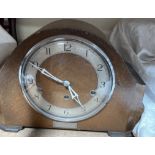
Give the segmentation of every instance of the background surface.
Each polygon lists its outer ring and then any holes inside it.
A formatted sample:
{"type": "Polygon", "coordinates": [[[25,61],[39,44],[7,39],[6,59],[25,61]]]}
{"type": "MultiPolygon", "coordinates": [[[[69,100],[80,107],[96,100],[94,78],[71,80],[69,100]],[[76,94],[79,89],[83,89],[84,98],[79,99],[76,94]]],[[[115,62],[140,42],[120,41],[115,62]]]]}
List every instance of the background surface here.
{"type": "MultiPolygon", "coordinates": [[[[62,19],[60,18],[29,18],[18,18],[16,22],[17,33],[17,37],[19,42],[23,41],[25,39],[33,33],[42,27],[50,23],[51,22],[62,19]]],[[[120,19],[118,18],[76,18],[77,20],[81,20],[89,23],[97,27],[103,31],[110,31],[113,27],[120,19]]]]}

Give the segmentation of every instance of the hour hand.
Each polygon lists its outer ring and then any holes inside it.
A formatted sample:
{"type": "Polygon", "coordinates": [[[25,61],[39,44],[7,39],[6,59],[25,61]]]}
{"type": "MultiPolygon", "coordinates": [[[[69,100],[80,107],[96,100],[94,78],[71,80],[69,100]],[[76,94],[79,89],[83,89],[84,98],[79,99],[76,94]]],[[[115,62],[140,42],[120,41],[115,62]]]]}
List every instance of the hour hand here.
{"type": "Polygon", "coordinates": [[[73,90],[71,86],[69,86],[68,89],[71,95],[72,99],[74,99],[83,109],[84,107],[80,101],[77,93],[73,90]]]}
{"type": "Polygon", "coordinates": [[[64,80],[63,83],[64,86],[69,90],[72,100],[75,100],[84,110],[85,108],[81,102],[80,101],[78,96],[79,96],[73,89],[71,86],[69,81],[64,80]]]}
{"type": "Polygon", "coordinates": [[[49,78],[59,83],[63,84],[63,81],[56,77],[50,73],[44,68],[42,68],[36,65],[31,62],[29,62],[33,67],[39,71],[44,75],[49,78]]]}

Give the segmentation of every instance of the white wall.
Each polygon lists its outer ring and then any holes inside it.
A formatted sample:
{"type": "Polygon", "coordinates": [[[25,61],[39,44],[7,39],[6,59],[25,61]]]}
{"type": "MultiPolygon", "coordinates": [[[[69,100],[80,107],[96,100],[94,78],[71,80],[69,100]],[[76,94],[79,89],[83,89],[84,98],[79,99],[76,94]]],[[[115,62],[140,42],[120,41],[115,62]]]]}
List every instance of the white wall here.
{"type": "MultiPolygon", "coordinates": [[[[18,41],[20,42],[39,29],[45,25],[56,20],[59,20],[57,19],[51,18],[49,19],[45,18],[41,19],[37,18],[32,18],[26,19],[28,18],[24,18],[20,19],[17,19],[17,33],[18,41]]],[[[102,30],[111,30],[112,28],[120,19],[112,18],[111,19],[105,18],[96,18],[94,19],[90,18],[86,19],[82,18],[84,19],[80,19],[78,20],[82,20],[92,24],[96,26],[102,30]]]]}

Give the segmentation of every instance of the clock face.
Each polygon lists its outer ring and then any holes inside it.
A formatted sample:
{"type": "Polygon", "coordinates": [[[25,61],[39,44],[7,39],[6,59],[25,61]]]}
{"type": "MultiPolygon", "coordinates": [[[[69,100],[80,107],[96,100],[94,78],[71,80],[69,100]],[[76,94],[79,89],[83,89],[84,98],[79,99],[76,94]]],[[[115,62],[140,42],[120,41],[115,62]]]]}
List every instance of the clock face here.
{"type": "Polygon", "coordinates": [[[19,71],[19,79],[23,94],[28,103],[37,111],[47,117],[58,121],[73,122],[83,120],[93,116],[103,109],[112,96],[115,85],[115,77],[113,68],[111,62],[102,49],[101,49],[93,43],[83,38],[71,35],[60,35],[45,39],[33,46],[28,52],[24,58],[21,64],[19,71]]]}

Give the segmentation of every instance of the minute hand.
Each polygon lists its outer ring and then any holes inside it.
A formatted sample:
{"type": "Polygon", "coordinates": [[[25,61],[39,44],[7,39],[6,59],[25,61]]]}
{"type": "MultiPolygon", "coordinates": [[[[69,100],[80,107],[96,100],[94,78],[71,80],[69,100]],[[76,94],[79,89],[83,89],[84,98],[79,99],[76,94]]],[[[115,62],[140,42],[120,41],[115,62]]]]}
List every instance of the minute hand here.
{"type": "Polygon", "coordinates": [[[50,73],[44,68],[42,68],[33,64],[34,63],[29,62],[30,64],[44,75],[49,78],[61,84],[65,83],[64,82],[50,73]]]}

